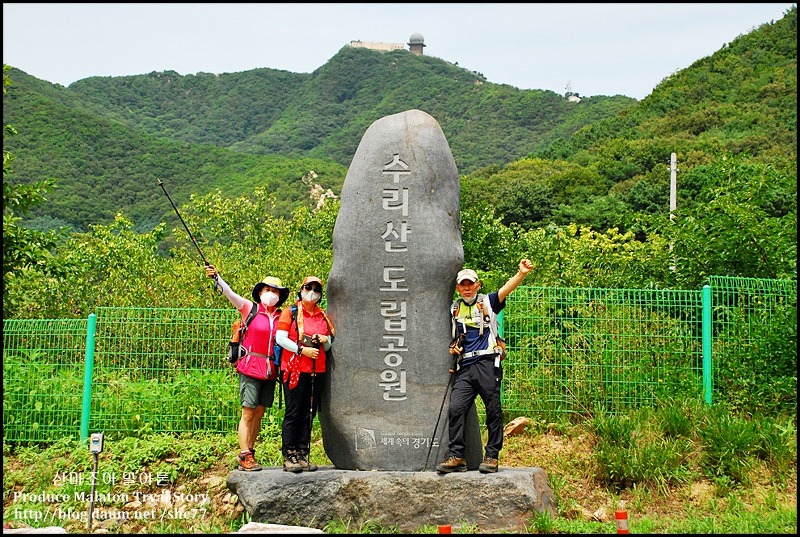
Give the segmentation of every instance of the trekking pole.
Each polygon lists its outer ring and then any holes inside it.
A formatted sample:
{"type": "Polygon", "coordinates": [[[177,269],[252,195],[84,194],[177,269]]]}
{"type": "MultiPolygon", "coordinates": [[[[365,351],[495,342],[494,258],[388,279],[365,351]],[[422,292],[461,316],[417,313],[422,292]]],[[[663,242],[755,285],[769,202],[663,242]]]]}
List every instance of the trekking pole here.
{"type": "Polygon", "coordinates": [[[309,455],[310,457],[311,445],[311,438],[313,429],[314,413],[314,383],[316,372],[316,359],[312,359],[311,387],[310,398],[309,426],[308,447],[309,455]]]}
{"type": "Polygon", "coordinates": [[[282,408],[283,396],[283,384],[281,381],[281,373],[279,370],[278,375],[278,408],[280,409],[282,408]]]}
{"type": "Polygon", "coordinates": [[[191,240],[195,246],[204,263],[205,267],[210,265],[201,251],[197,242],[195,238],[190,231],[187,225],[181,216],[178,210],[165,188],[162,180],[159,178],[157,183],[162,189],[169,200],[178,217],[186,230],[191,240]]]}
{"type": "MultiPolygon", "coordinates": [[[[194,244],[206,267],[211,266],[203,254],[195,238],[189,229],[187,225],[181,216],[176,206],[167,192],[161,179],[158,179],[157,184],[161,187],[188,234],[193,244],[194,244]]],[[[215,278],[214,280],[213,289],[222,292],[221,286],[215,278]]]]}
{"type": "Polygon", "coordinates": [[[423,471],[427,470],[429,459],[440,421],[447,396],[455,373],[457,356],[453,356],[453,364],[449,370],[450,374],[448,380],[436,422],[431,438],[425,464],[423,471]]]}

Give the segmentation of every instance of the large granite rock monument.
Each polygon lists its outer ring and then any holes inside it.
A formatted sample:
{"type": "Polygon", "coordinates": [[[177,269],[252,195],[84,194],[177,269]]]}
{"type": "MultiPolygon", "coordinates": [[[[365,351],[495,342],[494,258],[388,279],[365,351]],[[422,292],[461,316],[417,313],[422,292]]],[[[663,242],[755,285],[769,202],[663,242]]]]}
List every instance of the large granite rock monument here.
{"type": "MultiPolygon", "coordinates": [[[[333,263],[327,286],[327,309],[337,329],[319,415],[325,452],[338,470],[430,471],[447,456],[447,415],[452,359],[447,350],[451,340],[449,307],[453,298],[456,274],[464,265],[460,221],[460,185],[456,166],[446,138],[435,118],[419,110],[412,110],[378,119],[366,131],[352,161],[342,189],[341,206],[333,231],[333,263]]],[[[474,405],[467,422],[467,468],[476,470],[483,456],[479,423],[474,405]]]]}

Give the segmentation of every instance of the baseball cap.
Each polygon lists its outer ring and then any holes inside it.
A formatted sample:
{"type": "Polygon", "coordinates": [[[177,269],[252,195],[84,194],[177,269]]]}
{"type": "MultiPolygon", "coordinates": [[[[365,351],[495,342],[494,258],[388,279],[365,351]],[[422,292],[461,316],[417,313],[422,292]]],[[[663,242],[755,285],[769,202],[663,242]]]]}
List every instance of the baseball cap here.
{"type": "Polygon", "coordinates": [[[470,269],[462,269],[458,274],[456,279],[456,283],[460,283],[464,280],[469,280],[476,283],[479,279],[477,274],[474,270],[470,269]]]}
{"type": "Polygon", "coordinates": [[[321,279],[315,276],[306,276],[303,280],[301,286],[304,285],[315,282],[321,284],[319,285],[325,287],[321,279]]]}

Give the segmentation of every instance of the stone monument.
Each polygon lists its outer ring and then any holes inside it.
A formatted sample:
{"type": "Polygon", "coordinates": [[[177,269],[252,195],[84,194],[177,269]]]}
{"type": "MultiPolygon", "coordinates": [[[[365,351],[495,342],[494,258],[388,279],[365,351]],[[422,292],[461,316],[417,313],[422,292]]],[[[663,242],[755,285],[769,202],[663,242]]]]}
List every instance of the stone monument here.
{"type": "MultiPolygon", "coordinates": [[[[449,307],[453,299],[456,275],[464,263],[460,221],[460,184],[454,159],[440,125],[431,115],[417,109],[378,119],[367,129],[353,158],[342,189],[341,204],[333,232],[333,263],[327,286],[327,310],[337,328],[319,414],[324,449],[337,470],[369,470],[430,471],[447,456],[447,416],[452,359],[447,350],[451,340],[449,307]]],[[[483,456],[479,423],[474,405],[467,421],[465,458],[469,469],[476,470],[483,456]]]]}

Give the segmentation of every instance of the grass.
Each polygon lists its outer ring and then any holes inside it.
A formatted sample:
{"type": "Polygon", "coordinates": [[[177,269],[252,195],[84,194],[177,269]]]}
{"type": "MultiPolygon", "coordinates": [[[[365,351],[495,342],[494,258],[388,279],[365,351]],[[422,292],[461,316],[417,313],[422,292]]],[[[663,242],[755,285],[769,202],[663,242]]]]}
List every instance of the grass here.
{"type": "MultiPolygon", "coordinates": [[[[615,417],[598,412],[581,425],[532,421],[522,433],[506,437],[500,466],[544,468],[558,500],[557,517],[532,512],[528,525],[516,533],[616,533],[614,510],[626,509],[631,533],[796,533],[796,419],[741,418],[717,408],[683,402],[655,410],[645,410],[615,417]]],[[[226,476],[235,467],[236,437],[233,431],[227,435],[194,434],[175,437],[164,435],[108,441],[98,460],[96,492],[101,495],[95,506],[100,516],[92,521],[92,530],[110,533],[226,533],[235,531],[251,520],[239,501],[226,487],[226,476]],[[164,504],[164,491],[169,491],[170,504],[164,504]]],[[[87,532],[87,503],[94,460],[86,447],[64,439],[45,446],[11,446],[4,443],[3,482],[4,526],[41,528],[58,524],[74,534],[87,532]]],[[[332,534],[400,533],[396,526],[379,526],[365,512],[359,520],[312,521],[307,524],[332,534]]],[[[272,427],[265,429],[266,440],[257,445],[259,460],[268,465],[280,465],[279,433],[272,427]]],[[[316,427],[311,457],[317,464],[329,464],[316,427]]],[[[481,534],[480,526],[463,523],[452,525],[452,533],[481,534]]],[[[436,526],[422,526],[413,533],[439,533],[436,526]]]]}

